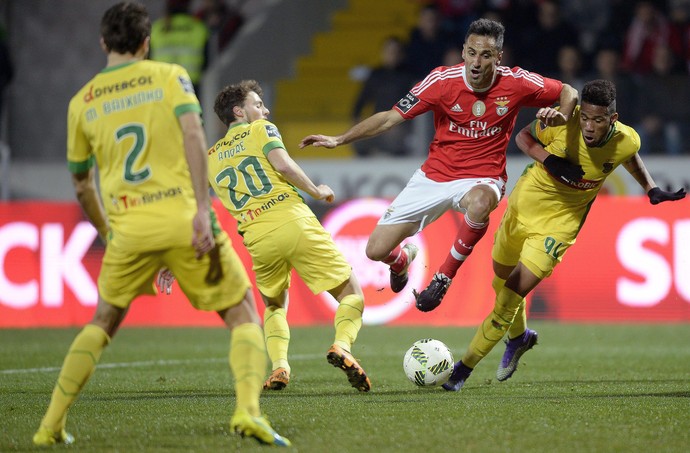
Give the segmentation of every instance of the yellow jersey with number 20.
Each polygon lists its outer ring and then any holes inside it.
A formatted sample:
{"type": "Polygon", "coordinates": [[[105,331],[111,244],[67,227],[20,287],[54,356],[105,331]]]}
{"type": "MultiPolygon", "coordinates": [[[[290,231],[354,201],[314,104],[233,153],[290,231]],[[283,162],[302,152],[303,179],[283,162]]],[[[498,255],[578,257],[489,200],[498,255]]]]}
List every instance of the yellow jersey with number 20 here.
{"type": "Polygon", "coordinates": [[[315,216],[295,187],[273,168],[266,156],[274,148],[285,148],[277,127],[269,121],[261,119],[248,123],[242,123],[230,127],[226,135],[209,150],[208,157],[209,179],[211,185],[223,204],[238,222],[238,230],[244,237],[245,244],[250,243],[290,221],[299,218],[315,216]]]}

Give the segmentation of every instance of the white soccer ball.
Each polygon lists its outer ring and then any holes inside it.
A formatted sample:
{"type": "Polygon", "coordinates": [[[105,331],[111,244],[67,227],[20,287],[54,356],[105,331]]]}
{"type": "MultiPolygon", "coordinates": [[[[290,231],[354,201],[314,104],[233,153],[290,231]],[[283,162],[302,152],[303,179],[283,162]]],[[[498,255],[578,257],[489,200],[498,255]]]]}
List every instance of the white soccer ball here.
{"type": "Polygon", "coordinates": [[[449,378],[452,372],[454,364],[454,360],[451,352],[447,346],[442,342],[438,340],[429,338],[416,341],[408,350],[404,356],[403,367],[406,375],[410,381],[419,386],[433,386],[445,383],[449,378]]]}

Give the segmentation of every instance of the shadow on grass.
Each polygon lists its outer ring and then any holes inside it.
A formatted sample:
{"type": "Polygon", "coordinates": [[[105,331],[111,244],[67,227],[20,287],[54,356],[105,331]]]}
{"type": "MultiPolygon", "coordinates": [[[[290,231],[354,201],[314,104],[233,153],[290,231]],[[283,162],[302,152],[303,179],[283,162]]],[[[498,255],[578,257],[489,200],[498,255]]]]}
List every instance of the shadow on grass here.
{"type": "MultiPolygon", "coordinates": [[[[400,389],[394,388],[374,388],[371,392],[363,393],[348,387],[326,390],[294,386],[281,391],[262,391],[261,399],[315,399],[345,397],[363,398],[364,402],[381,402],[379,397],[383,397],[390,403],[426,402],[430,399],[461,398],[470,399],[487,397],[494,390],[501,389],[503,399],[551,399],[555,397],[562,398],[594,399],[601,398],[644,398],[648,397],[667,398],[690,398],[690,390],[666,391],[650,391],[649,386],[670,385],[686,386],[687,381],[681,379],[648,381],[644,380],[589,380],[567,381],[504,383],[478,383],[474,386],[469,385],[459,392],[447,392],[440,387],[400,389]],[[625,390],[626,385],[637,387],[625,390]],[[607,387],[605,392],[602,386],[607,387]]],[[[126,390],[105,393],[85,391],[80,399],[94,401],[121,401],[215,399],[227,399],[235,397],[233,388],[229,388],[215,391],[192,389],[166,389],[138,391],[126,390]]],[[[29,391],[24,393],[46,393],[29,391]]]]}

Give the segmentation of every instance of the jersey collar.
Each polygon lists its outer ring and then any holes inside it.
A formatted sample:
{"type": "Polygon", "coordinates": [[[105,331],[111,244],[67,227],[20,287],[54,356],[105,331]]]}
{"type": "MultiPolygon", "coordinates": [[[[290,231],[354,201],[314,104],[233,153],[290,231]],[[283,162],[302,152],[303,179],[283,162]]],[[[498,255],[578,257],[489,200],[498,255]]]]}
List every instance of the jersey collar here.
{"type": "Polygon", "coordinates": [[[131,61],[122,63],[117,65],[106,67],[101,70],[101,73],[105,73],[114,71],[119,69],[133,64],[136,63],[141,60],[137,60],[135,61],[131,61]]]}
{"type": "Polygon", "coordinates": [[[616,131],[616,123],[613,123],[606,137],[602,140],[600,144],[596,145],[596,147],[602,147],[606,145],[611,139],[616,131]]]}
{"type": "Polygon", "coordinates": [[[497,66],[493,74],[492,80],[490,84],[485,88],[480,89],[476,89],[470,85],[467,79],[467,71],[468,69],[465,63],[463,66],[464,69],[462,73],[463,79],[468,89],[469,89],[473,92],[478,93],[482,93],[487,91],[492,88],[496,80],[497,75],[499,71],[499,67],[497,66]]]}

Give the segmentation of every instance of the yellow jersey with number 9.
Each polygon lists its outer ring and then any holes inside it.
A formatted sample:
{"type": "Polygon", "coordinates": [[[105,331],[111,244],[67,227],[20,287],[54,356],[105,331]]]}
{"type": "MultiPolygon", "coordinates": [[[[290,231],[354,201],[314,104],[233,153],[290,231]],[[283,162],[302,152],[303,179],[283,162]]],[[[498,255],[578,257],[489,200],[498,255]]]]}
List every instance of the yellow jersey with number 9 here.
{"type": "Polygon", "coordinates": [[[187,72],[181,66],[144,60],[106,68],[89,81],[71,100],[68,111],[67,157],[69,170],[73,173],[84,173],[96,162],[98,169],[100,192],[112,232],[111,242],[138,251],[190,245],[192,238],[192,219],[196,212],[196,204],[184,148],[183,137],[178,117],[188,111],[202,113],[187,72]]]}
{"type": "Polygon", "coordinates": [[[543,164],[536,162],[527,166],[508,199],[508,207],[519,219],[523,224],[536,226],[539,231],[561,234],[561,239],[574,239],[582,225],[592,203],[599,192],[606,178],[622,163],[633,157],[640,149],[640,139],[638,133],[632,128],[620,122],[616,122],[601,145],[594,147],[589,147],[585,144],[579,124],[581,107],[577,106],[570,120],[565,125],[556,127],[547,127],[537,119],[531,124],[531,130],[533,137],[540,142],[549,153],[562,157],[577,165],[581,165],[585,174],[581,179],[567,184],[550,175],[543,164]]]}
{"type": "Polygon", "coordinates": [[[287,181],[282,174],[276,171],[266,157],[271,150],[285,147],[277,127],[267,120],[257,120],[250,123],[237,124],[229,128],[227,134],[208,151],[209,182],[223,204],[238,222],[238,230],[244,237],[245,243],[250,243],[288,222],[295,219],[314,215],[294,186],[287,181]]]}

